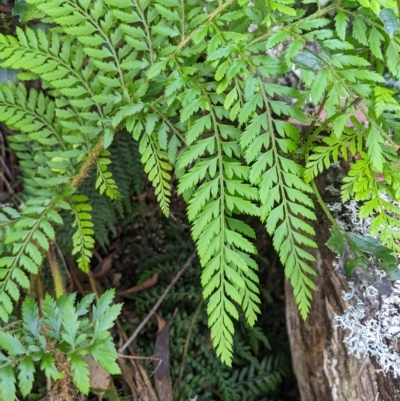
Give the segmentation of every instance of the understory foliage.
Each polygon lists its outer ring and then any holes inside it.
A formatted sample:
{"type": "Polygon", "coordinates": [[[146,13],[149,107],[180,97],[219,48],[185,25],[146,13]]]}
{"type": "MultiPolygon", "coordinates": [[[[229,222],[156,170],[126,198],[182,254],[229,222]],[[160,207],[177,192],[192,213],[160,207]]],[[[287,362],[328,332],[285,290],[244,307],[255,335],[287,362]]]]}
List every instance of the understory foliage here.
{"type": "MultiPolygon", "coordinates": [[[[31,297],[26,297],[22,305],[22,322],[14,323],[9,330],[0,332],[0,344],[7,354],[0,353],[0,396],[2,400],[14,400],[16,396],[16,381],[21,394],[25,397],[31,394],[34,381],[35,368],[35,362],[40,361],[40,369],[44,371],[47,377],[58,381],[60,387],[64,381],[68,389],[71,379],[79,391],[87,394],[89,390],[89,375],[88,362],[82,357],[89,356],[108,372],[112,374],[120,373],[120,369],[116,362],[117,355],[112,338],[108,330],[112,327],[121,310],[121,304],[110,305],[114,296],[114,290],[107,290],[92,308],[91,321],[86,316],[94,299],[94,294],[89,294],[76,304],[76,294],[64,295],[55,300],[48,294],[44,298],[42,308],[42,318],[39,313],[39,307],[31,297]]],[[[73,399],[74,391],[71,395],[63,389],[63,399],[68,400],[73,399]]],[[[57,387],[53,387],[53,391],[57,391],[57,387]]]]}
{"type": "Polygon", "coordinates": [[[314,257],[310,249],[316,247],[311,221],[316,219],[313,209],[314,177],[340,158],[353,162],[341,189],[342,201],[352,198],[363,203],[359,215],[372,218],[371,236],[379,235],[384,245],[399,252],[400,209],[386,197],[399,201],[400,175],[398,166],[399,124],[395,117],[400,110],[397,95],[386,83],[400,78],[400,40],[395,2],[375,0],[339,1],[325,6],[305,0],[297,9],[292,0],[212,1],[202,4],[194,0],[26,0],[44,25],[16,29],[16,36],[0,35],[0,57],[3,67],[19,70],[20,82],[41,78],[43,91],[27,90],[23,83],[0,85],[0,120],[17,133],[8,137],[21,165],[23,203],[17,209],[7,205],[1,210],[0,318],[6,322],[13,309],[12,302],[20,299],[19,288],[29,288],[28,274],[36,274],[56,239],[55,227],[63,224],[62,214],[72,213],[72,252],[81,270],[88,272],[95,240],[94,208],[89,197],[79,190],[92,170],[97,170],[94,185],[100,194],[117,203],[124,194],[111,173],[109,150],[115,136],[130,134],[165,217],[170,215],[171,186],[178,180],[177,190],[187,203],[187,213],[202,268],[201,279],[213,344],[222,362],[231,365],[234,324],[241,310],[250,327],[255,324],[260,303],[253,230],[245,221],[244,216],[258,216],[265,225],[293,287],[300,314],[305,318],[310,308],[314,257]],[[299,88],[288,87],[279,80],[294,69],[302,78],[299,88]],[[304,110],[311,101],[319,112],[310,116],[304,110]],[[298,129],[307,124],[305,133],[298,129]]]}
{"type": "MultiPolygon", "coordinates": [[[[234,335],[234,354],[231,368],[222,363],[211,348],[211,342],[207,325],[207,315],[201,295],[200,279],[201,268],[196,261],[187,271],[166,297],[159,312],[164,319],[171,320],[175,310],[179,309],[169,329],[169,356],[170,376],[175,400],[191,400],[197,397],[197,401],[238,401],[279,400],[291,387],[287,380],[290,372],[290,357],[287,340],[279,330],[273,329],[284,323],[283,304],[279,302],[272,305],[271,295],[262,293],[262,307],[265,326],[260,322],[256,328],[245,324],[243,313],[240,317],[240,324],[234,335]]],[[[143,224],[142,232],[147,232],[155,227],[155,221],[162,226],[157,230],[159,242],[169,244],[162,248],[162,253],[157,253],[158,244],[149,237],[141,243],[139,251],[134,244],[134,240],[129,241],[127,246],[130,251],[126,259],[135,258],[140,254],[137,265],[131,269],[140,275],[139,283],[156,273],[159,275],[159,284],[140,293],[134,298],[134,314],[145,315],[162,293],[170,278],[176,271],[176,262],[183,263],[194,248],[188,236],[188,227],[179,220],[182,216],[175,214],[179,221],[139,216],[135,217],[134,224],[143,224]]],[[[157,355],[153,343],[157,326],[155,320],[150,322],[136,341],[143,355],[157,355]]],[[[143,366],[153,371],[153,362],[150,361],[143,366]]],[[[271,251],[260,250],[265,256],[271,251]]],[[[127,322],[126,329],[132,330],[127,322]]],[[[123,259],[120,264],[126,265],[123,259]]]]}

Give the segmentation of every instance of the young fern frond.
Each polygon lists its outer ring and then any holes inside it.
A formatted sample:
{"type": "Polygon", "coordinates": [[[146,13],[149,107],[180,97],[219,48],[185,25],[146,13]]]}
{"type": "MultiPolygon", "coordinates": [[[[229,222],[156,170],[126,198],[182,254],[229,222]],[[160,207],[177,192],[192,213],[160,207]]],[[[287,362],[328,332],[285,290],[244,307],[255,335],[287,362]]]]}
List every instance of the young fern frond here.
{"type": "Polygon", "coordinates": [[[101,194],[105,193],[110,199],[114,200],[120,197],[116,183],[113,178],[111,172],[107,171],[107,166],[112,162],[109,158],[110,152],[106,150],[103,150],[100,155],[100,157],[96,159],[97,173],[97,177],[95,185],[101,194]]]}
{"type": "Polygon", "coordinates": [[[77,229],[72,237],[74,245],[72,252],[73,255],[77,254],[78,256],[77,262],[80,269],[87,273],[90,268],[90,261],[92,254],[91,250],[94,246],[94,233],[91,212],[92,208],[88,203],[88,198],[84,195],[72,195],[71,200],[71,208],[75,219],[72,227],[77,229]]]}
{"type": "Polygon", "coordinates": [[[165,216],[169,217],[170,189],[171,171],[172,167],[169,163],[167,153],[161,149],[155,136],[153,133],[148,131],[146,126],[146,132],[142,134],[139,145],[139,151],[141,155],[141,160],[144,166],[144,170],[148,175],[148,177],[155,189],[155,193],[161,209],[165,216]]]}

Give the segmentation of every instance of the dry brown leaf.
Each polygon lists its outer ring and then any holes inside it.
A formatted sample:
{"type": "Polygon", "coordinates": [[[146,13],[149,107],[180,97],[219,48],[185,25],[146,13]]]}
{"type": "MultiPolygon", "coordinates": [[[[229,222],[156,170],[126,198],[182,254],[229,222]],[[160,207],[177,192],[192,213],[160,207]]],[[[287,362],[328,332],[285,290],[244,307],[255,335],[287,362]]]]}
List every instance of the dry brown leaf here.
{"type": "MultiPolygon", "coordinates": [[[[122,379],[129,388],[133,399],[135,399],[138,397],[137,384],[136,385],[133,378],[136,376],[134,369],[130,366],[128,361],[124,360],[123,358],[119,358],[119,365],[121,369],[121,373],[122,379]]],[[[140,375],[137,375],[140,379],[141,381],[140,375]]],[[[136,377],[137,381],[138,377],[136,377]]]]}
{"type": "Polygon", "coordinates": [[[141,284],[137,286],[131,287],[132,288],[117,293],[117,295],[122,296],[130,294],[139,292],[152,287],[158,283],[159,275],[160,274],[156,273],[154,275],[145,281],[141,284]]]}
{"type": "Polygon", "coordinates": [[[112,279],[112,283],[113,287],[119,287],[122,277],[122,273],[116,272],[118,273],[114,273],[112,279]]]}
{"type": "Polygon", "coordinates": [[[93,269],[92,276],[95,278],[99,278],[103,276],[107,273],[109,272],[113,265],[113,262],[114,254],[111,254],[105,258],[98,264],[94,270],[93,269]]]}
{"type": "Polygon", "coordinates": [[[154,376],[155,386],[159,399],[163,401],[173,401],[172,384],[170,372],[169,349],[169,328],[179,309],[175,309],[174,314],[167,324],[166,321],[156,314],[156,316],[158,323],[158,332],[154,350],[154,376]]]}
{"type": "Polygon", "coordinates": [[[156,313],[155,314],[155,318],[156,316],[158,326],[157,335],[161,333],[161,332],[164,328],[167,323],[163,318],[156,313]]]}
{"type": "Polygon", "coordinates": [[[89,356],[83,356],[82,358],[88,362],[89,373],[90,381],[90,387],[96,389],[100,389],[105,390],[96,392],[94,393],[100,397],[104,391],[109,387],[111,379],[110,374],[103,369],[100,365],[89,356]]]}

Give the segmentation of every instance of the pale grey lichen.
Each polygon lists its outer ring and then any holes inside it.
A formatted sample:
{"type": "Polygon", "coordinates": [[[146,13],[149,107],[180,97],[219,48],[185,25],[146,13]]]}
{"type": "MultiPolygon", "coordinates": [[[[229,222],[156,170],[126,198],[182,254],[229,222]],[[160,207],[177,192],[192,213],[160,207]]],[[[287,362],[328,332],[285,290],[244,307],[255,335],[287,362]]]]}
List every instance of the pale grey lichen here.
{"type": "Polygon", "coordinates": [[[348,346],[349,353],[359,358],[367,355],[375,357],[381,369],[377,370],[387,374],[390,370],[396,378],[400,375],[400,355],[398,351],[397,343],[400,339],[400,281],[396,281],[393,286],[392,293],[388,296],[380,296],[377,290],[372,286],[365,288],[364,295],[367,297],[380,297],[380,308],[372,315],[367,316],[364,302],[354,293],[353,283],[351,283],[349,292],[344,294],[343,297],[346,301],[354,300],[355,305],[349,306],[342,316],[335,316],[337,323],[334,327],[339,327],[345,330],[349,330],[349,334],[344,341],[348,346]]]}
{"type": "MultiPolygon", "coordinates": [[[[343,294],[343,299],[351,303],[341,316],[335,316],[336,323],[334,327],[338,327],[349,332],[344,341],[348,347],[348,352],[358,358],[369,356],[375,357],[381,371],[385,374],[392,372],[395,378],[400,375],[400,281],[396,281],[390,285],[385,272],[379,269],[373,269],[372,277],[366,284],[357,279],[353,282],[349,282],[350,290],[343,294]],[[381,292],[378,288],[383,288],[379,283],[385,281],[388,285],[389,290],[381,292]]],[[[346,203],[330,203],[328,206],[341,228],[346,231],[365,236],[370,236],[370,229],[372,217],[363,219],[359,218],[359,204],[353,200],[346,203]]],[[[379,196],[384,200],[399,207],[398,203],[389,198],[386,194],[380,193],[379,196]]],[[[337,189],[332,185],[325,188],[333,194],[337,196],[337,189]]]]}
{"type": "MultiPolygon", "coordinates": [[[[364,219],[359,217],[359,211],[360,207],[358,203],[353,200],[348,201],[350,202],[342,203],[337,202],[333,203],[328,203],[327,206],[334,216],[339,225],[343,230],[362,235],[369,236],[369,230],[371,223],[372,218],[366,218],[364,219]]],[[[327,187],[326,189],[331,191],[331,187],[327,187]]]]}

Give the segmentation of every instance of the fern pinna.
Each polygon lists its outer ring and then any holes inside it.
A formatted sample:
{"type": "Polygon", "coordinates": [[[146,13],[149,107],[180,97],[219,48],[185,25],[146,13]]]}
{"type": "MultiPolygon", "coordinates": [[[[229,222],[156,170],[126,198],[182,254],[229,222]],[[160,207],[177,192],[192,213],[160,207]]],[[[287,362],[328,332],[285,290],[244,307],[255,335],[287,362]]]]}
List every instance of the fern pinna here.
{"type": "Polygon", "coordinates": [[[201,280],[208,303],[209,325],[217,353],[225,363],[231,364],[234,323],[240,306],[251,326],[256,321],[259,299],[254,246],[251,241],[256,234],[241,216],[257,216],[264,222],[292,284],[301,315],[305,318],[309,310],[312,289],[314,233],[310,220],[315,220],[312,197],[314,177],[342,157],[346,160],[357,153],[359,159],[352,165],[342,188],[343,201],[353,197],[362,202],[361,215],[372,217],[371,235],[380,234],[384,244],[398,251],[400,209],[397,203],[399,196],[399,171],[392,166],[398,159],[399,126],[395,118],[399,108],[396,92],[386,86],[389,79],[400,79],[398,19],[395,2],[368,1],[339,1],[329,5],[293,8],[293,0],[212,1],[203,6],[192,0],[26,0],[48,29],[17,28],[16,37],[0,35],[0,55],[3,67],[22,69],[18,76],[20,80],[42,79],[46,95],[11,84],[0,86],[0,120],[20,133],[10,138],[19,158],[24,182],[23,204],[19,211],[6,207],[1,214],[3,247],[7,255],[1,258],[1,316],[5,321],[13,309],[9,298],[18,299],[17,284],[27,287],[25,272],[36,273],[49,242],[55,240],[53,225],[62,223],[58,210],[71,210],[75,220],[74,251],[83,270],[88,270],[93,240],[90,199],[75,193],[92,168],[97,168],[96,188],[112,200],[121,195],[108,168],[111,159],[107,149],[120,131],[129,132],[137,143],[144,169],[154,187],[162,212],[168,216],[172,176],[178,177],[178,191],[188,203],[187,210],[203,271],[201,280]],[[300,72],[303,84],[301,90],[277,84],[278,78],[294,68],[300,72]],[[324,119],[306,115],[302,107],[310,100],[327,114],[324,119]],[[309,128],[303,136],[293,121],[307,123],[309,128]],[[356,109],[364,115],[368,124],[361,124],[354,116],[356,109]]]}

